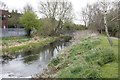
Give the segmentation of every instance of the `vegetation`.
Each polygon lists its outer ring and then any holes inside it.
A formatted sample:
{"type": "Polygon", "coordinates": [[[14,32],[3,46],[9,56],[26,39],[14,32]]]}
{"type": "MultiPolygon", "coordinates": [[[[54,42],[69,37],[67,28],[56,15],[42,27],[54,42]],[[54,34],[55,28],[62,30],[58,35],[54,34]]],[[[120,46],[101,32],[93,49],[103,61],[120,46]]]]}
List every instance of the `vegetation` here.
{"type": "Polygon", "coordinates": [[[25,42],[27,42],[31,40],[32,40],[32,38],[24,36],[22,37],[10,37],[2,38],[1,41],[2,43],[0,44],[4,47],[5,46],[10,46],[18,44],[25,42]]]}
{"type": "Polygon", "coordinates": [[[36,31],[38,27],[40,27],[38,18],[37,17],[34,12],[27,12],[23,14],[20,18],[20,22],[25,28],[29,36],[30,36],[32,30],[35,34],[35,29],[36,31]]]}
{"type": "Polygon", "coordinates": [[[99,38],[95,38],[89,37],[84,39],[78,44],[72,46],[69,50],[67,54],[64,54],[67,52],[63,52],[65,53],[60,55],[59,56],[51,61],[49,65],[49,70],[51,70],[47,73],[48,75],[49,76],[59,78],[117,78],[118,76],[118,62],[117,58],[118,56],[118,52],[116,51],[118,48],[117,40],[113,40],[114,44],[112,48],[110,46],[108,42],[107,43],[107,38],[104,36],[100,36],[99,38]],[[67,56],[64,56],[65,55],[67,56]]]}
{"type": "Polygon", "coordinates": [[[8,27],[10,28],[14,28],[23,27],[20,25],[19,18],[20,18],[22,14],[18,13],[16,9],[15,12],[13,9],[12,12],[9,13],[8,23],[8,27]]]}
{"type": "Polygon", "coordinates": [[[8,23],[9,27],[14,28],[21,27],[25,28],[26,31],[28,36],[49,36],[60,35],[61,32],[66,32],[66,30],[78,30],[85,29],[82,25],[70,24],[68,27],[68,24],[66,25],[67,22],[72,22],[73,24],[72,18],[73,20],[73,10],[71,2],[61,1],[63,2],[59,1],[51,2],[47,1],[49,2],[40,2],[39,5],[39,11],[44,17],[40,19],[38,19],[37,15],[36,15],[34,10],[32,6],[29,4],[26,5],[23,9],[23,13],[18,13],[18,11],[16,10],[12,10],[12,13],[11,11],[8,19],[8,23]]]}
{"type": "Polygon", "coordinates": [[[75,24],[73,22],[67,21],[64,23],[64,28],[63,26],[64,29],[69,31],[70,30],[85,30],[87,28],[83,25],[75,24]]]}
{"type": "Polygon", "coordinates": [[[5,53],[5,55],[10,54],[12,54],[18,52],[24,51],[28,51],[32,49],[34,49],[40,47],[44,47],[44,46],[49,44],[58,40],[63,39],[66,41],[70,40],[72,38],[70,36],[66,36],[62,35],[58,37],[49,37],[43,38],[45,37],[38,38],[40,37],[35,38],[25,37],[17,37],[3,38],[2,45],[3,56],[5,53]]]}
{"type": "Polygon", "coordinates": [[[2,41],[11,40],[9,41],[15,40],[24,39],[28,39],[29,38],[30,40],[30,37],[25,36],[21,36],[19,37],[6,37],[0,38],[2,41]]]}
{"type": "MultiPolygon", "coordinates": [[[[105,78],[118,78],[118,46],[119,48],[118,43],[119,40],[111,38],[110,36],[119,37],[120,32],[118,23],[120,16],[117,12],[119,11],[118,3],[117,1],[113,3],[111,1],[110,3],[105,0],[99,1],[93,4],[89,4],[84,8],[83,8],[81,13],[82,15],[82,19],[84,23],[84,25],[78,25],[73,23],[73,10],[72,3],[67,1],[59,1],[55,0],[54,2],[47,1],[41,2],[39,4],[39,12],[44,17],[40,19],[39,20],[34,10],[28,3],[24,8],[23,14],[16,13],[18,12],[16,11],[12,11],[10,15],[8,20],[9,22],[9,27],[15,27],[19,25],[23,26],[27,32],[27,36],[23,37],[9,37],[0,39],[2,46],[0,46],[1,49],[2,47],[3,54],[1,55],[8,55],[8,56],[17,52],[33,50],[35,48],[42,47],[60,39],[67,41],[72,38],[69,36],[65,36],[65,34],[63,34],[68,32],[66,31],[72,31],[83,30],[88,29],[92,31],[96,31],[100,33],[100,35],[89,37],[87,37],[82,34],[73,34],[74,36],[75,42],[79,42],[74,45],[70,46],[68,50],[61,54],[57,57],[52,59],[48,65],[48,70],[44,73],[40,75],[40,77],[44,77],[63,78],[86,78],[90,79],[105,78]],[[84,38],[80,40],[76,40],[75,38],[79,35],[80,35],[84,36],[84,38]]],[[[39,57],[38,56],[30,55],[32,56],[28,56],[24,62],[26,63],[33,59],[34,60],[39,57]]],[[[5,4],[0,1],[0,7],[7,8],[5,4]]],[[[30,53],[32,54],[36,53],[35,51],[34,53],[30,53]]]]}
{"type": "MultiPolygon", "coordinates": [[[[53,42],[59,38],[56,37],[50,37],[46,38],[43,38],[39,40],[30,42],[31,43],[27,43],[23,45],[18,46],[8,47],[2,49],[3,53],[4,54],[8,54],[15,53],[21,51],[27,51],[31,49],[37,48],[38,47],[42,47],[52,42],[53,42]]],[[[23,42],[23,41],[22,40],[22,42],[23,42]]]]}
{"type": "Polygon", "coordinates": [[[86,4],[88,5],[84,8],[83,9],[81,13],[82,15],[82,19],[87,27],[91,28],[90,29],[99,31],[101,33],[105,33],[105,22],[104,24],[105,19],[103,18],[106,18],[106,22],[109,34],[111,35],[109,36],[114,36],[119,37],[119,32],[118,25],[119,27],[118,22],[119,19],[118,19],[120,15],[117,13],[115,13],[119,11],[118,3],[120,2],[118,0],[111,2],[110,2],[107,0],[102,0],[100,1],[99,1],[93,4],[86,4]]]}
{"type": "Polygon", "coordinates": [[[54,29],[57,25],[58,21],[56,20],[55,19],[53,24],[51,21],[51,19],[47,18],[43,19],[40,19],[41,24],[41,28],[39,28],[40,33],[39,31],[38,33],[39,35],[46,36],[54,36],[53,31],[54,33],[54,29]]]}
{"type": "Polygon", "coordinates": [[[67,19],[68,20],[72,20],[72,16],[73,18],[72,13],[72,6],[71,2],[66,1],[62,0],[64,1],[59,1],[55,0],[54,2],[48,1],[46,1],[42,2],[42,0],[39,4],[39,11],[46,19],[48,23],[49,21],[50,25],[48,24],[45,25],[46,29],[48,29],[49,32],[50,30],[50,35],[53,34],[51,35],[55,35],[59,33],[63,28],[64,21],[65,23],[67,19]]]}
{"type": "Polygon", "coordinates": [[[118,34],[120,34],[119,31],[118,27],[119,27],[118,23],[117,22],[119,21],[119,17],[120,15],[117,13],[115,13],[119,11],[119,9],[118,5],[119,1],[115,0],[117,1],[110,2],[106,0],[103,0],[99,1],[93,4],[89,4],[82,10],[83,20],[86,26],[87,24],[90,29],[99,31],[101,33],[105,33],[107,37],[109,43],[112,47],[113,44],[111,39],[110,36],[113,36],[120,37],[118,34]]]}

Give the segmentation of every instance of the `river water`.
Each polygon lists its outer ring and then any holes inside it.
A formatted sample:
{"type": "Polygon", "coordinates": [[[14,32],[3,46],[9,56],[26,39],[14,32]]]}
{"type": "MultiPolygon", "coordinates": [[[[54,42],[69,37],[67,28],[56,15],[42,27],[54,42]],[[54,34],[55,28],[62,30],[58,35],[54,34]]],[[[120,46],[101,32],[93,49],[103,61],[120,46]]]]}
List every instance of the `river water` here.
{"type": "Polygon", "coordinates": [[[2,75],[2,78],[15,78],[26,77],[28,78],[38,73],[42,73],[43,71],[43,69],[45,69],[52,58],[56,57],[56,55],[58,55],[62,49],[63,49],[70,44],[68,43],[70,42],[61,41],[57,41],[53,43],[43,47],[44,48],[37,48],[33,50],[31,50],[24,52],[17,53],[13,55],[16,58],[12,59],[7,59],[0,57],[0,70],[2,70],[2,74],[1,72],[0,75],[2,75]]]}

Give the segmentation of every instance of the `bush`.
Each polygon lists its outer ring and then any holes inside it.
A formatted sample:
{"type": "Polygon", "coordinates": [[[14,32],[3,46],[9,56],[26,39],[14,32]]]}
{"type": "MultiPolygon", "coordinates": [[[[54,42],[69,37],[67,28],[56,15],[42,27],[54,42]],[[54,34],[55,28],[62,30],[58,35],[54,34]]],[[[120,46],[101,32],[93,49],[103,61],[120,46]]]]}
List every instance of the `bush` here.
{"type": "Polygon", "coordinates": [[[82,25],[78,25],[71,22],[65,22],[64,25],[64,29],[67,30],[85,30],[86,28],[86,27],[82,25]]]}
{"type": "Polygon", "coordinates": [[[100,40],[96,38],[95,39],[90,37],[89,37],[85,39],[84,39],[80,45],[81,45],[81,49],[82,48],[89,50],[93,48],[97,45],[100,44],[100,40]]]}
{"type": "Polygon", "coordinates": [[[60,37],[62,40],[63,38],[65,42],[67,42],[72,39],[72,37],[67,35],[61,35],[60,37]]]}
{"type": "Polygon", "coordinates": [[[99,74],[99,70],[98,66],[96,67],[92,65],[87,65],[83,63],[82,64],[76,63],[78,64],[74,63],[73,64],[69,66],[64,69],[61,70],[57,75],[58,78],[87,78],[90,79],[99,78],[102,76],[99,74]]]}
{"type": "Polygon", "coordinates": [[[56,20],[52,21],[52,19],[44,18],[45,19],[40,19],[41,25],[41,26],[38,31],[38,35],[43,36],[52,36],[56,35],[54,30],[56,27],[58,23],[56,20]]]}
{"type": "Polygon", "coordinates": [[[110,62],[114,61],[115,60],[115,56],[113,50],[109,49],[103,49],[102,52],[102,54],[98,62],[99,65],[101,66],[110,62]]]}
{"type": "Polygon", "coordinates": [[[69,52],[71,53],[69,54],[73,54],[71,55],[79,53],[83,53],[87,52],[93,48],[97,45],[100,44],[100,40],[95,38],[95,39],[90,37],[88,38],[86,38],[81,41],[82,42],[78,44],[73,46],[69,52]]]}
{"type": "Polygon", "coordinates": [[[90,61],[94,62],[97,58],[98,60],[98,56],[100,56],[95,53],[90,53],[87,55],[85,55],[85,60],[88,62],[92,62],[90,61]]]}
{"type": "Polygon", "coordinates": [[[111,62],[115,60],[115,56],[113,50],[104,48],[96,48],[98,49],[93,49],[87,52],[82,56],[84,56],[86,61],[89,62],[96,62],[101,66],[107,63],[111,62]]]}

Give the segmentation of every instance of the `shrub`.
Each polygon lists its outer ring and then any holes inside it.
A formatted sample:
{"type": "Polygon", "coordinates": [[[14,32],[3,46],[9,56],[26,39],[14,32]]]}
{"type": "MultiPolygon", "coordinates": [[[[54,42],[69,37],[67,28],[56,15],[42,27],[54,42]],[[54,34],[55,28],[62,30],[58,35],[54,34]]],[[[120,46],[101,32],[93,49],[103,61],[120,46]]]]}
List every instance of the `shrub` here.
{"type": "Polygon", "coordinates": [[[96,48],[98,49],[93,49],[87,52],[83,55],[86,61],[89,62],[96,62],[101,66],[107,63],[111,62],[115,60],[115,56],[113,50],[105,48],[96,48]]]}
{"type": "Polygon", "coordinates": [[[113,50],[109,49],[105,49],[105,48],[101,51],[103,52],[98,62],[99,65],[101,66],[107,63],[111,62],[115,60],[115,56],[113,50]]]}
{"type": "Polygon", "coordinates": [[[100,40],[95,38],[96,39],[89,37],[85,39],[84,39],[80,45],[81,45],[81,48],[89,50],[93,48],[97,45],[100,44],[100,40]]]}
{"type": "Polygon", "coordinates": [[[67,42],[72,39],[72,37],[67,35],[61,35],[60,37],[62,40],[63,38],[65,42],[67,42]]]}
{"type": "Polygon", "coordinates": [[[101,51],[98,47],[97,49],[95,48],[91,50],[90,50],[85,53],[83,54],[85,55],[83,55],[86,61],[89,62],[95,62],[99,59],[101,54],[101,51]]]}

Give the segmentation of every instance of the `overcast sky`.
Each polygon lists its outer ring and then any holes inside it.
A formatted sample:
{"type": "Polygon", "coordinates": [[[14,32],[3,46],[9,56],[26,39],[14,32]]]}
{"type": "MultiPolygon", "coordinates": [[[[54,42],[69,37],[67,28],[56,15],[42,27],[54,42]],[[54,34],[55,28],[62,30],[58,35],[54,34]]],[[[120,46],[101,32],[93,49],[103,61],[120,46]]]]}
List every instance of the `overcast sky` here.
{"type": "MultiPolygon", "coordinates": [[[[20,10],[18,11],[22,11],[24,6],[27,4],[29,4],[36,10],[34,11],[38,11],[38,2],[39,4],[40,0],[0,0],[0,1],[5,3],[8,7],[10,10],[15,9],[20,10]]],[[[81,9],[87,5],[87,3],[91,4],[98,1],[99,0],[67,0],[71,2],[72,2],[73,7],[75,16],[77,17],[74,19],[75,23],[81,23],[80,18],[78,14],[79,12],[80,14],[81,9]]],[[[41,17],[41,15],[37,12],[36,12],[39,17],[41,17]]],[[[44,1],[46,0],[41,0],[44,1]]],[[[53,0],[48,0],[51,1],[53,0]]]]}

